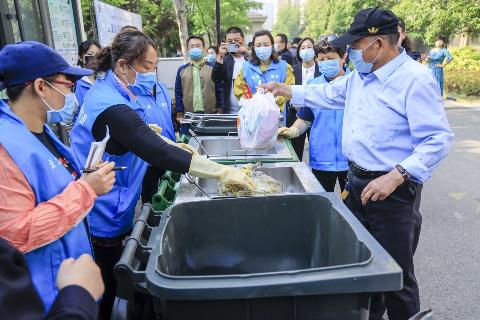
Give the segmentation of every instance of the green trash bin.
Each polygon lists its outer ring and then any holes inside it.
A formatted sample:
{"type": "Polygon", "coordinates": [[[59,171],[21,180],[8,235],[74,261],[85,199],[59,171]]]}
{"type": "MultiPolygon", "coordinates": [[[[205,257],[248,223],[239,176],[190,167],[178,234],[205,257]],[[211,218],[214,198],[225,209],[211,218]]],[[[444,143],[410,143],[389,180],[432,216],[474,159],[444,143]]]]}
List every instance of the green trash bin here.
{"type": "Polygon", "coordinates": [[[152,307],[147,313],[153,318],[168,320],[184,320],[189,319],[204,320],[257,320],[264,319],[287,320],[368,320],[370,295],[375,292],[396,291],[402,288],[402,270],[345,206],[336,194],[322,193],[198,201],[173,205],[166,210],[158,227],[152,229],[147,245],[149,254],[148,262],[139,269],[128,264],[129,258],[122,256],[123,268],[136,276],[134,281],[141,283],[152,307]]]}

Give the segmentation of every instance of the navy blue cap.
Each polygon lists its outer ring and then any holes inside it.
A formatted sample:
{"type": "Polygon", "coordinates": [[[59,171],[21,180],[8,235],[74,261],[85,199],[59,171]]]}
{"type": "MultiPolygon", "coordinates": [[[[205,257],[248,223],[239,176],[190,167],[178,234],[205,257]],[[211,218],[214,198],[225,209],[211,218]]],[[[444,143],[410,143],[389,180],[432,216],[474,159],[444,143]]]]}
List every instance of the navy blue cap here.
{"type": "Polygon", "coordinates": [[[84,76],[93,75],[93,70],[71,66],[61,55],[51,48],[41,43],[33,41],[27,41],[14,44],[6,45],[0,52],[0,89],[26,83],[35,79],[49,76],[61,73],[79,79],[84,76]]]}
{"type": "Polygon", "coordinates": [[[392,11],[376,7],[374,8],[367,8],[357,13],[352,22],[348,31],[344,34],[336,39],[331,41],[330,44],[334,47],[343,47],[352,43],[364,37],[371,36],[394,34],[398,32],[397,28],[399,20],[395,14],[392,11]]]}

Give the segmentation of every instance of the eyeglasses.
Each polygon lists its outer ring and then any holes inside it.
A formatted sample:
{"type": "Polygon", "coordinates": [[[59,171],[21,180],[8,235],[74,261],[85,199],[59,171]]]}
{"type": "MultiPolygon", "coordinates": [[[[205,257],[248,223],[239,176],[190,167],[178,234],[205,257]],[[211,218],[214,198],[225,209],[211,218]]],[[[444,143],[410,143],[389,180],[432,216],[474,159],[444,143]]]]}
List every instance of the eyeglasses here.
{"type": "MultiPolygon", "coordinates": [[[[51,81],[51,83],[48,81],[44,79],[43,80],[51,85],[53,85],[50,83],[60,84],[70,88],[71,92],[74,93],[76,88],[76,82],[67,81],[55,80],[51,81]]],[[[33,84],[34,81],[30,81],[23,84],[26,86],[33,84]]]]}
{"type": "Polygon", "coordinates": [[[76,83],[74,82],[69,81],[53,80],[52,83],[63,85],[71,89],[72,92],[75,92],[76,87],[76,83]]]}

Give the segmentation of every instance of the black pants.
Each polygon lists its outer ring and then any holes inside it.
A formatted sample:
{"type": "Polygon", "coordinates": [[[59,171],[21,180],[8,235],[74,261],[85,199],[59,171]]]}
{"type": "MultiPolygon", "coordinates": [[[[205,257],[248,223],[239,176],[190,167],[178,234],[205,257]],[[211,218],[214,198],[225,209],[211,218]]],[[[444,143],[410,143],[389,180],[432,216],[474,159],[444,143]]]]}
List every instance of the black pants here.
{"type": "Polygon", "coordinates": [[[372,179],[362,179],[348,172],[349,194],[345,202],[349,208],[373,236],[395,260],[403,270],[403,287],[402,291],[379,293],[372,295],[370,307],[370,320],[381,319],[386,310],[390,320],[406,320],[420,311],[419,291],[417,282],[414,273],[413,256],[417,246],[421,227],[421,216],[419,210],[422,185],[409,181],[402,184],[387,198],[383,201],[369,201],[364,207],[361,203],[361,192],[372,179]]]}
{"type": "Polygon", "coordinates": [[[312,171],[315,176],[320,183],[327,192],[334,192],[335,185],[338,178],[341,191],[345,190],[345,186],[347,181],[347,171],[324,171],[312,169],[312,171]]]}
{"type": "Polygon", "coordinates": [[[142,204],[148,203],[152,203],[152,198],[154,194],[158,191],[158,187],[159,179],[164,175],[165,171],[152,166],[148,166],[142,182],[142,190],[141,194],[142,204]]]}
{"type": "MultiPolygon", "coordinates": [[[[296,138],[291,139],[292,146],[300,161],[302,161],[304,151],[305,141],[308,134],[309,136],[310,129],[308,129],[305,133],[296,138]]],[[[291,106],[290,104],[287,104],[286,121],[286,127],[290,127],[294,124],[297,119],[296,114],[297,113],[296,109],[291,106]]]]}
{"type": "Polygon", "coordinates": [[[105,285],[105,292],[100,303],[99,310],[99,320],[110,320],[111,318],[112,309],[116,294],[116,280],[114,274],[114,267],[122,255],[123,249],[122,241],[128,234],[123,235],[115,238],[102,238],[92,237],[92,244],[96,263],[97,263],[101,270],[102,278],[105,285]]]}

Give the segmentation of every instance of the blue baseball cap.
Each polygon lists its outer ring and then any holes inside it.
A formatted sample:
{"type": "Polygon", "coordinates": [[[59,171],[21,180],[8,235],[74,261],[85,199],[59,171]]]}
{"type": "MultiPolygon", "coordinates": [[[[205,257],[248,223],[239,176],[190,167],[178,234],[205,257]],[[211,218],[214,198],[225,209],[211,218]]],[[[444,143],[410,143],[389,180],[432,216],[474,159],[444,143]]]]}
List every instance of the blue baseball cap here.
{"type": "Polygon", "coordinates": [[[38,78],[46,77],[61,73],[78,79],[93,74],[93,70],[71,66],[61,55],[51,48],[41,43],[33,41],[27,41],[14,44],[6,45],[0,52],[0,90],[5,88],[27,83],[38,78]]]}

